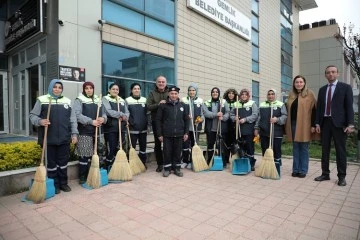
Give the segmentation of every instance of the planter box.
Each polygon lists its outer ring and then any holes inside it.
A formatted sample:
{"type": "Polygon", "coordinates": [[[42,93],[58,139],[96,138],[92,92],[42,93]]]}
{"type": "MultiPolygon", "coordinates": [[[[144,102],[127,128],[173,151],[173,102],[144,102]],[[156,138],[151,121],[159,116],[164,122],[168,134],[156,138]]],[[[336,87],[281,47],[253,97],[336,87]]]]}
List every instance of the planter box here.
{"type": "MultiPolygon", "coordinates": [[[[30,168],[15,170],[0,172],[0,196],[4,196],[29,190],[29,185],[32,178],[34,178],[36,167],[32,167],[34,168],[30,168]]],[[[68,162],[68,180],[74,180],[78,179],[78,161],[68,162]]],[[[152,162],[156,162],[155,155],[152,149],[147,151],[147,157],[148,163],[152,162]]]]}

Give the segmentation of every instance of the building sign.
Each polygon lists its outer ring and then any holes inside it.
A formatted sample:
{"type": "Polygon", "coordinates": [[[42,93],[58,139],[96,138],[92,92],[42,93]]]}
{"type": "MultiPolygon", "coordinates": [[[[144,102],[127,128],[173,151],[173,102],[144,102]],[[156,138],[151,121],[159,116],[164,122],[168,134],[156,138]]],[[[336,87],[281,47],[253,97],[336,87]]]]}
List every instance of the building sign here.
{"type": "Polygon", "coordinates": [[[25,40],[39,32],[43,32],[43,25],[44,27],[43,19],[45,18],[43,9],[46,8],[44,0],[28,0],[6,21],[5,26],[5,47],[6,51],[7,51],[16,46],[25,40]]]}
{"type": "Polygon", "coordinates": [[[68,66],[59,66],[59,79],[63,80],[76,81],[81,82],[85,82],[85,68],[72,67],[68,66]]]}
{"type": "Polygon", "coordinates": [[[187,0],[187,6],[193,10],[201,14],[210,19],[223,26],[247,40],[251,40],[251,19],[247,17],[236,9],[231,5],[227,2],[223,0],[187,0]]]}

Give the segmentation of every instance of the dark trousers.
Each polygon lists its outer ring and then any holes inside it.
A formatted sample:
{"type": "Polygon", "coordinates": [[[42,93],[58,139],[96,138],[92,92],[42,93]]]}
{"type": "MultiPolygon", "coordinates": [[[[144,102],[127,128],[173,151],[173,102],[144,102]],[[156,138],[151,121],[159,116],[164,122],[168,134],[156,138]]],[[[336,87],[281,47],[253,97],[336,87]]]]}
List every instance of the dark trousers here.
{"type": "MultiPolygon", "coordinates": [[[[281,158],[282,154],[281,150],[282,138],[274,138],[273,140],[273,144],[274,160],[277,161],[281,162],[281,158]]],[[[262,151],[262,155],[264,155],[265,151],[269,148],[269,142],[270,138],[266,136],[260,136],[260,139],[262,151]]]]}
{"type": "MultiPolygon", "coordinates": [[[[104,135],[107,146],[107,154],[106,161],[109,163],[107,164],[112,164],[114,160],[116,154],[119,149],[119,133],[117,132],[112,132],[108,133],[105,133],[104,135]]],[[[125,136],[125,132],[122,132],[122,144],[124,144],[126,135],[125,136]]]]}
{"type": "Polygon", "coordinates": [[[67,165],[69,160],[70,154],[70,145],[68,142],[67,144],[57,145],[48,145],[47,148],[47,171],[48,177],[54,179],[54,183],[55,187],[58,187],[62,185],[66,185],[68,182],[67,169],[67,165]]]}
{"type": "Polygon", "coordinates": [[[88,173],[90,165],[91,159],[91,157],[79,157],[79,178],[87,178],[88,173]]]}
{"type": "Polygon", "coordinates": [[[321,132],[322,154],[321,162],[322,168],[322,175],[330,175],[329,165],[329,161],[331,145],[331,139],[333,139],[336,152],[336,159],[338,175],[337,175],[339,179],[346,177],[347,157],[346,159],[346,144],[347,134],[343,132],[343,128],[339,128],[335,127],[332,121],[331,117],[325,117],[322,125],[321,132]]]}
{"type": "Polygon", "coordinates": [[[166,171],[170,171],[173,165],[175,168],[175,170],[179,170],[181,165],[181,153],[182,149],[183,137],[163,137],[164,155],[164,162],[163,160],[164,166],[164,170],[166,171]]]}
{"type": "MultiPolygon", "coordinates": [[[[214,153],[214,145],[216,141],[216,132],[211,132],[213,131],[206,133],[207,139],[207,146],[208,156],[207,163],[209,164],[214,153]]],[[[226,159],[221,155],[223,155],[223,152],[219,153],[220,152],[216,153],[221,156],[222,156],[223,163],[224,167],[226,164],[226,159]]],[[[222,149],[224,149],[224,145],[222,145],[222,149]]],[[[218,148],[220,146],[216,146],[215,149],[216,147],[218,148]]],[[[222,144],[222,143],[223,142],[219,143],[222,144]]],[[[219,149],[216,150],[219,151],[219,149]]]]}
{"type": "MultiPolygon", "coordinates": [[[[154,150],[156,158],[157,164],[159,166],[163,165],[163,152],[161,147],[161,143],[158,138],[159,137],[157,133],[156,126],[156,121],[152,121],[152,126],[154,137],[155,145],[154,150]]],[[[181,145],[182,147],[182,144],[181,145]]]]}
{"type": "Polygon", "coordinates": [[[147,138],[147,134],[146,132],[144,133],[134,134],[130,134],[131,142],[131,143],[134,149],[136,146],[137,142],[139,142],[139,157],[144,164],[146,164],[146,150],[147,138]]]}
{"type": "Polygon", "coordinates": [[[223,150],[224,154],[224,157],[227,163],[229,163],[229,159],[231,150],[231,146],[235,143],[236,138],[236,134],[235,123],[231,122],[228,122],[228,131],[225,135],[225,138],[223,139],[226,145],[227,146],[223,145],[224,146],[223,150]]]}
{"type": "Polygon", "coordinates": [[[246,154],[250,161],[251,166],[253,167],[255,164],[254,152],[255,150],[253,139],[254,139],[254,135],[243,135],[242,134],[241,139],[245,141],[244,147],[243,151],[244,150],[246,154]]]}
{"type": "MultiPolygon", "coordinates": [[[[191,154],[191,150],[194,145],[195,144],[193,131],[189,131],[189,135],[188,139],[184,142],[183,143],[182,157],[182,161],[185,163],[191,163],[192,161],[191,154]]],[[[198,136],[195,137],[198,139],[198,136]]]]}

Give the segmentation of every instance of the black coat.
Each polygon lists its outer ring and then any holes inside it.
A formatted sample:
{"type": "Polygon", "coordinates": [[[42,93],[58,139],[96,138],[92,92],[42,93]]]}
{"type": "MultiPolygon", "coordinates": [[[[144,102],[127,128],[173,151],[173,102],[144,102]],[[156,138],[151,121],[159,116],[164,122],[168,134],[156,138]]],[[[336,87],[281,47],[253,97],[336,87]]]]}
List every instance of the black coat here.
{"type": "Polygon", "coordinates": [[[160,104],[157,113],[156,123],[156,127],[158,134],[157,138],[161,136],[166,137],[181,137],[188,133],[189,129],[189,123],[188,118],[189,120],[189,114],[188,105],[185,104],[179,101],[175,103],[175,104],[171,102],[169,98],[168,98],[166,103],[160,104]]]}
{"type": "MultiPolygon", "coordinates": [[[[331,102],[331,118],[334,125],[339,128],[345,128],[350,125],[354,124],[353,98],[353,94],[351,86],[345,83],[338,81],[335,88],[331,102]]],[[[317,102],[317,106],[316,119],[315,123],[322,126],[326,105],[326,95],[328,84],[319,89],[317,102]]]]}

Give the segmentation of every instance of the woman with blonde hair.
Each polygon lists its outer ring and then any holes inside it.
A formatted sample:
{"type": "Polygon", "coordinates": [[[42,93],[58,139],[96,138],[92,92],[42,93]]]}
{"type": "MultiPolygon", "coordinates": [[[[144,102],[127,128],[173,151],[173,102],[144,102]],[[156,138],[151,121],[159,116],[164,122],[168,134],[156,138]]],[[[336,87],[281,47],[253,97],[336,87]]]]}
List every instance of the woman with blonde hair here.
{"type": "Polygon", "coordinates": [[[309,155],[309,144],[312,139],[312,136],[315,132],[315,124],[316,102],[315,96],[312,90],[308,89],[306,86],[306,80],[303,76],[299,75],[294,78],[292,91],[289,96],[287,104],[288,117],[286,124],[286,134],[288,141],[293,142],[293,162],[292,177],[305,178],[308,171],[309,155]]]}

